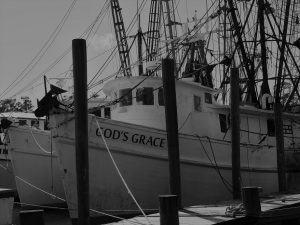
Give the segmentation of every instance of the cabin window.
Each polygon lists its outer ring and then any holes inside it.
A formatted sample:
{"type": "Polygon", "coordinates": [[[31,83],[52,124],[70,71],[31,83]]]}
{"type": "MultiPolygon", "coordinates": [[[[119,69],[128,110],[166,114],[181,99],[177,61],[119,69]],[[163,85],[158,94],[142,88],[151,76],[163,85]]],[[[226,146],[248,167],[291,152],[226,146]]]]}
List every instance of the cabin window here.
{"type": "Polygon", "coordinates": [[[92,111],[92,115],[93,114],[98,117],[101,117],[101,109],[103,108],[99,108],[97,109],[92,111]]]}
{"type": "Polygon", "coordinates": [[[136,94],[136,101],[138,102],[142,102],[143,105],[152,105],[154,104],[154,100],[153,89],[152,87],[143,87],[145,88],[141,88],[137,89],[136,94]]]}
{"type": "Polygon", "coordinates": [[[195,96],[194,94],[194,107],[195,111],[197,111],[201,112],[202,111],[201,104],[201,97],[199,96],[195,96]]]}
{"type": "Polygon", "coordinates": [[[164,106],[164,99],[163,92],[163,88],[159,88],[158,91],[158,104],[162,106],[164,106]]]}
{"type": "Polygon", "coordinates": [[[104,117],[108,119],[112,118],[111,117],[111,112],[109,107],[105,107],[104,110],[104,117]]]}
{"type": "Polygon", "coordinates": [[[283,133],[286,134],[293,134],[293,130],[292,125],[283,124],[283,133]]]}
{"type": "Polygon", "coordinates": [[[267,119],[267,132],[268,136],[275,136],[275,124],[274,119],[267,119]]]}
{"type": "Polygon", "coordinates": [[[219,119],[221,132],[226,133],[228,129],[226,117],[226,114],[219,114],[219,119]]]}
{"type": "Polygon", "coordinates": [[[126,88],[128,89],[123,89],[119,91],[120,105],[121,106],[125,106],[132,105],[132,89],[130,88],[126,88]]]}
{"type": "Polygon", "coordinates": [[[205,93],[205,103],[212,104],[212,94],[208,93],[205,93]]]}
{"type": "Polygon", "coordinates": [[[39,128],[39,121],[37,120],[31,120],[31,127],[34,127],[39,128]]]}
{"type": "Polygon", "coordinates": [[[27,125],[27,121],[25,120],[19,120],[19,125],[23,126],[26,125],[27,125]]]}

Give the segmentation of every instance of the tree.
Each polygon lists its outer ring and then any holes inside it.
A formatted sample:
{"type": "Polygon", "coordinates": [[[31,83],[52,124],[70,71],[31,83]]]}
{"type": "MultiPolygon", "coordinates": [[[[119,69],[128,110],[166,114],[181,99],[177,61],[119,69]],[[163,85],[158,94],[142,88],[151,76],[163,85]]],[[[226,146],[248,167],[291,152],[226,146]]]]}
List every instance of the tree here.
{"type": "Polygon", "coordinates": [[[32,101],[27,97],[24,97],[20,99],[23,101],[18,101],[15,99],[6,99],[0,100],[0,112],[31,112],[33,107],[32,101]]]}

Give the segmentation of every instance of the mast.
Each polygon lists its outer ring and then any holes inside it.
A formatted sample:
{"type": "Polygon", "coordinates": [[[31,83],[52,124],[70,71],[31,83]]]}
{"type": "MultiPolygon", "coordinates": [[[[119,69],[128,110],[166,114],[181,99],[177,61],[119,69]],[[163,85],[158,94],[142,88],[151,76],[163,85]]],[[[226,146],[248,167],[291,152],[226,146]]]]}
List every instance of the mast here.
{"type": "Polygon", "coordinates": [[[138,16],[138,30],[137,34],[138,42],[138,56],[139,64],[138,68],[139,72],[139,76],[143,75],[143,64],[142,47],[142,39],[143,35],[140,22],[140,13],[138,16]]]}
{"type": "Polygon", "coordinates": [[[237,43],[242,56],[243,61],[243,65],[246,71],[248,79],[248,90],[247,101],[250,103],[256,104],[257,106],[258,102],[257,97],[255,91],[255,79],[254,72],[250,70],[249,61],[243,42],[242,36],[240,28],[241,28],[236,15],[234,10],[236,10],[234,5],[233,0],[228,0],[228,4],[230,9],[231,17],[232,22],[235,30],[235,34],[237,37],[237,43]]]}
{"type": "Polygon", "coordinates": [[[282,37],[282,44],[280,47],[280,56],[278,74],[277,79],[274,108],[275,120],[276,148],[277,146],[277,159],[278,175],[279,191],[281,192],[286,191],[286,186],[285,165],[284,142],[283,132],[282,109],[281,100],[280,102],[281,93],[280,95],[282,83],[281,81],[282,77],[282,72],[284,59],[284,55],[286,42],[286,37],[288,25],[289,12],[291,1],[292,0],[287,0],[286,3],[286,7],[282,37]]]}
{"type": "Polygon", "coordinates": [[[161,7],[160,0],[151,0],[149,16],[148,24],[147,39],[147,49],[148,49],[146,58],[147,62],[153,61],[156,60],[157,55],[158,51],[158,46],[160,35],[161,15],[161,7]]]}
{"type": "Polygon", "coordinates": [[[122,68],[124,76],[130,77],[132,74],[130,64],[129,51],[126,34],[120,6],[119,5],[119,1],[117,0],[110,0],[112,13],[113,20],[115,31],[115,35],[116,37],[119,54],[121,64],[121,68],[122,68]]]}
{"type": "Polygon", "coordinates": [[[169,58],[173,58],[175,61],[175,65],[174,63],[175,69],[175,75],[177,79],[178,77],[178,71],[176,63],[176,48],[175,37],[177,36],[176,29],[176,25],[180,25],[182,24],[175,21],[174,9],[174,5],[173,0],[160,0],[161,4],[162,15],[164,23],[164,30],[166,38],[167,44],[166,42],[167,57],[169,58]],[[168,43],[169,41],[170,43],[171,48],[169,50],[168,43]],[[167,19],[167,24],[164,20],[167,19]],[[170,4],[172,7],[172,12],[171,9],[170,4]],[[166,18],[165,17],[164,15],[166,15],[166,18]]]}
{"type": "MultiPolygon", "coordinates": [[[[165,2],[166,8],[167,17],[168,21],[167,21],[168,23],[167,24],[169,33],[169,37],[171,41],[171,53],[172,57],[175,61],[176,63],[176,58],[174,42],[173,40],[174,38],[173,30],[172,28],[175,23],[175,21],[172,21],[171,16],[171,14],[169,2],[171,0],[162,0],[165,2]]],[[[176,68],[176,64],[175,62],[175,66],[176,68]]],[[[175,72],[176,74],[176,69],[175,72]]]]}
{"type": "Polygon", "coordinates": [[[268,94],[270,94],[270,91],[268,83],[268,73],[267,66],[266,43],[265,33],[264,16],[265,9],[264,4],[264,0],[259,0],[257,1],[258,7],[258,16],[260,31],[260,35],[261,55],[261,60],[262,66],[263,80],[261,88],[261,96],[262,96],[267,93],[268,94]]]}

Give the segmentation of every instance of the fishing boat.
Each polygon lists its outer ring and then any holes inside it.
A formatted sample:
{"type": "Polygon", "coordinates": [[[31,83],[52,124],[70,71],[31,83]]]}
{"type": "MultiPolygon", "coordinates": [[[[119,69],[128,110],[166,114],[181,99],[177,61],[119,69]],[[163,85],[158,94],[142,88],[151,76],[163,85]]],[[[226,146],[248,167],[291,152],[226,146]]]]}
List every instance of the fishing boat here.
{"type": "MultiPolygon", "coordinates": [[[[4,131],[1,127],[0,138],[0,179],[0,187],[4,188],[15,189],[16,189],[16,186],[12,168],[11,161],[11,156],[10,156],[7,144],[5,140],[6,136],[4,131]]],[[[0,120],[6,115],[1,114],[0,120]]]]}
{"type": "Polygon", "coordinates": [[[46,128],[46,117],[38,118],[32,113],[26,113],[20,112],[7,115],[6,119],[10,119],[12,123],[6,127],[6,131],[8,139],[7,144],[11,158],[12,171],[14,176],[20,203],[24,206],[34,207],[46,205],[50,205],[65,204],[65,196],[60,174],[59,174],[57,154],[51,149],[51,131],[46,128]]]}
{"type": "MultiPolygon", "coordinates": [[[[11,124],[7,124],[6,131],[8,139],[5,143],[8,149],[11,160],[11,172],[13,172],[13,177],[16,183],[15,187],[17,188],[21,205],[27,207],[56,206],[66,206],[65,194],[62,182],[62,177],[57,154],[57,151],[53,150],[52,143],[52,133],[47,124],[48,123],[46,117],[37,118],[33,113],[20,113],[2,113],[3,119],[10,119],[11,124]]],[[[91,99],[89,102],[89,107],[92,108],[96,107],[104,99],[91,99]]],[[[56,87],[56,89],[50,85],[51,90],[56,93],[60,89],[56,87]]],[[[103,110],[103,116],[108,113],[103,110]]]]}
{"type": "Polygon", "coordinates": [[[37,118],[33,113],[23,112],[3,112],[0,114],[1,126],[1,130],[0,149],[1,171],[1,187],[9,188],[12,189],[16,189],[16,185],[13,167],[11,151],[10,140],[7,131],[8,126],[12,125],[13,126],[20,126],[22,127],[26,125],[33,127],[37,129],[44,129],[44,118],[37,118]]]}
{"type": "MultiPolygon", "coordinates": [[[[144,210],[158,209],[158,195],[169,193],[168,155],[165,115],[165,100],[159,60],[164,57],[171,58],[176,62],[174,72],[178,121],[181,180],[181,191],[182,206],[215,202],[232,198],[233,185],[232,174],[232,125],[235,119],[231,114],[229,81],[231,68],[238,71],[240,95],[240,174],[238,182],[241,186],[255,186],[262,187],[262,195],[282,191],[282,185],[290,190],[299,190],[299,166],[291,163],[296,161],[300,143],[300,116],[298,108],[298,78],[293,75],[292,71],[298,71],[298,67],[292,53],[297,47],[297,43],[291,33],[287,38],[287,28],[295,23],[297,3],[292,8],[290,0],[282,4],[287,19],[279,22],[274,14],[280,11],[275,1],[239,1],[227,0],[211,7],[202,19],[193,18],[192,23],[188,22],[181,36],[175,33],[175,26],[184,26],[175,20],[175,13],[170,10],[175,8],[173,1],[151,1],[150,7],[147,54],[146,58],[148,67],[144,71],[142,51],[138,54],[138,76],[132,76],[128,45],[120,8],[118,0],[113,0],[109,3],[112,10],[121,64],[122,75],[105,83],[103,91],[111,103],[102,105],[99,109],[110,108],[110,118],[97,117],[97,111],[88,115],[88,136],[90,203],[93,217],[102,216],[102,212],[116,214],[137,213],[139,206],[144,210]],[[205,24],[221,21],[222,26],[208,31],[205,24]],[[213,51],[213,35],[217,36],[218,49],[213,51]],[[277,58],[269,52],[276,46],[278,53],[277,58]],[[283,86],[283,81],[291,85],[289,93],[283,86]],[[159,42],[160,33],[167,34],[163,42],[159,42]],[[294,17],[288,16],[289,10],[293,10],[294,17]],[[222,45],[222,52],[216,57],[215,52],[220,50],[222,45]],[[267,74],[277,74],[271,79],[267,74]],[[274,85],[274,91],[270,90],[269,85],[274,85]],[[162,45],[168,49],[162,53],[162,45]],[[251,29],[253,20],[256,29],[251,29]],[[165,27],[164,33],[159,31],[165,27]],[[287,74],[283,75],[283,67],[287,74]],[[279,25],[272,28],[272,24],[279,25]],[[266,47],[269,42],[272,46],[266,47]]],[[[59,102],[54,95],[48,95],[47,99],[53,107],[50,115],[53,149],[57,151],[63,175],[63,180],[70,216],[74,219],[78,218],[75,147],[75,129],[74,112],[59,102]]],[[[42,116],[49,107],[41,104],[35,115],[42,116]]],[[[297,34],[293,26],[289,29],[297,34]]],[[[137,39],[141,33],[139,28],[137,39]]]]}

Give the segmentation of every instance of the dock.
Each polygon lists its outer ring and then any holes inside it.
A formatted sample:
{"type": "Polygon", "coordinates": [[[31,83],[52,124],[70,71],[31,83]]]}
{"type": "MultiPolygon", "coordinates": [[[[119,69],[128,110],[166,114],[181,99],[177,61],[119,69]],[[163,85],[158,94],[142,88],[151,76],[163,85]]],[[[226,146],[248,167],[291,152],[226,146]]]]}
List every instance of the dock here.
{"type": "MultiPolygon", "coordinates": [[[[294,194],[290,195],[277,195],[261,198],[261,214],[258,216],[246,216],[245,211],[242,206],[242,201],[227,201],[212,205],[201,205],[189,207],[179,210],[178,217],[179,215],[179,224],[190,225],[209,225],[220,224],[224,225],[249,224],[281,224],[299,224],[300,214],[300,194],[294,194]]],[[[152,225],[160,225],[160,213],[147,215],[147,218],[139,216],[129,219],[109,224],[120,225],[145,224],[149,224],[149,220],[152,225]]]]}

